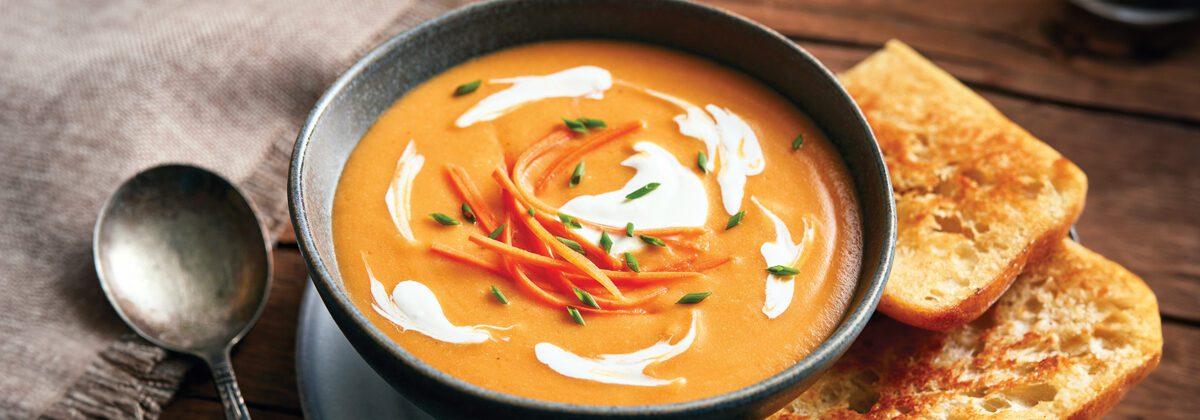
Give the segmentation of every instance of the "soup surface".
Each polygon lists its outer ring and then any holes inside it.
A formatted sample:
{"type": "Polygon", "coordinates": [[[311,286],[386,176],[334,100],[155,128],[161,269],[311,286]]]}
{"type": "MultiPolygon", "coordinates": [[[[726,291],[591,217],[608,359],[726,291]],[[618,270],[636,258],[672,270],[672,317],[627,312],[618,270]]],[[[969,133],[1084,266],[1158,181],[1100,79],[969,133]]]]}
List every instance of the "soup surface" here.
{"type": "Polygon", "coordinates": [[[339,268],[351,299],[381,331],[428,364],[463,380],[496,391],[543,400],[600,405],[661,404],[710,397],[761,381],[805,357],[830,334],[847,308],[859,270],[860,222],[852,182],[833,146],[804,114],[776,93],[747,76],[703,59],[649,45],[611,41],[561,41],[534,44],[500,51],[454,67],[411,90],[379,118],[353,152],[340,179],[334,202],[333,231],[339,268]]]}

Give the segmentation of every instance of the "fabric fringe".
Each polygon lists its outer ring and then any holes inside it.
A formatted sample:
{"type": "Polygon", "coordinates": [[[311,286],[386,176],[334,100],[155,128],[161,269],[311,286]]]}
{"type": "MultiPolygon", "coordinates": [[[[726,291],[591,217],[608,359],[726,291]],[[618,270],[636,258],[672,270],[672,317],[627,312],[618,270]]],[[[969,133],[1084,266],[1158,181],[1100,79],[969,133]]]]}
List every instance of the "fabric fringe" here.
{"type": "Polygon", "coordinates": [[[40,417],[51,419],[80,419],[101,418],[152,419],[158,417],[164,405],[175,392],[192,361],[170,353],[133,334],[125,334],[101,353],[99,357],[71,387],[62,398],[40,417]]]}

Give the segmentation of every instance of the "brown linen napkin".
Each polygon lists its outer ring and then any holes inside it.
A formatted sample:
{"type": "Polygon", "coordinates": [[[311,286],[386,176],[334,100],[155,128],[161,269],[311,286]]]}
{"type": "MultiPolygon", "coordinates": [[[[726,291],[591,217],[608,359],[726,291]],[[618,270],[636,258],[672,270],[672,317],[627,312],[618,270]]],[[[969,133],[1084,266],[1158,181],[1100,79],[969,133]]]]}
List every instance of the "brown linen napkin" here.
{"type": "Polygon", "coordinates": [[[285,175],[294,138],[311,105],[337,74],[384,35],[394,33],[449,8],[455,1],[383,0],[192,1],[186,0],[85,2],[19,0],[6,2],[0,15],[0,418],[75,417],[154,418],[174,391],[191,360],[162,351],[131,334],[105,301],[93,271],[90,241],[93,224],[103,202],[120,182],[142,169],[167,162],[186,162],[212,169],[238,184],[249,194],[273,233],[286,222],[285,175]]]}

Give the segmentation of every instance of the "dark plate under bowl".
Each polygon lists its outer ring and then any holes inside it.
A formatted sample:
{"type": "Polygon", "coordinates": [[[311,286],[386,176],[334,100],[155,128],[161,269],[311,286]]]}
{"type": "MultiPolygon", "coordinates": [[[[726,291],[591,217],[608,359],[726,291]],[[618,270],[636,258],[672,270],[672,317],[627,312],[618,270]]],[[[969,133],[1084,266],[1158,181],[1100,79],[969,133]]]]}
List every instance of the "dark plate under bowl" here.
{"type": "Polygon", "coordinates": [[[873,313],[890,270],[895,240],[895,215],[892,191],[880,150],[862,113],[828,70],[806,52],[772,30],[738,16],[704,6],[673,0],[501,0],[464,7],[392,38],[365,55],[331,86],[315,107],[299,135],[291,165],[288,193],[292,220],[317,290],[341,329],[363,357],[398,390],[437,417],[523,416],[527,417],[630,418],[637,417],[692,418],[764,417],[796,396],[847,349],[873,313]],[[565,404],[513,396],[475,386],[436,370],[400,347],[369,322],[345,294],[333,248],[331,214],[336,185],[348,156],[377,117],[413,87],[462,62],[504,48],[540,41],[573,38],[623,39],[664,46],[705,57],[752,76],[779,92],[811,117],[837,147],[854,180],[863,221],[862,266],[851,308],[832,335],[809,355],[791,367],[759,383],[723,395],[680,403],[645,406],[612,406],[565,404]]]}

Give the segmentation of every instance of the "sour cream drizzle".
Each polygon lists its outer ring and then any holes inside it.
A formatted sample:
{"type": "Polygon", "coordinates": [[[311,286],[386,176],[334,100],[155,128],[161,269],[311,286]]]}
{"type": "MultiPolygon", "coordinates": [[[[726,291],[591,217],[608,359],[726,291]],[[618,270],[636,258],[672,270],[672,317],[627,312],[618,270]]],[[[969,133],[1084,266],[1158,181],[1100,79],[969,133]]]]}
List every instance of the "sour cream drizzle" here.
{"type": "Polygon", "coordinates": [[[681,134],[700,140],[705,143],[709,159],[706,170],[712,171],[720,159],[721,166],[717,174],[717,181],[721,188],[723,207],[730,216],[739,212],[744,196],[744,189],[747,177],[760,174],[765,168],[765,160],[756,133],[744,120],[730,110],[710,104],[702,108],[676,97],[650,89],[640,88],[648,94],[673,104],[684,110],[684,114],[679,115],[674,118],[681,134]]]}
{"type": "Polygon", "coordinates": [[[509,88],[492,94],[477,103],[456,120],[457,127],[467,127],[479,122],[494,120],[526,104],[550,98],[575,97],[573,98],[603,99],[604,93],[612,86],[612,76],[608,70],[594,66],[581,66],[542,76],[525,76],[490,80],[490,83],[504,83],[513,84],[509,88]]]}
{"type": "MultiPolygon", "coordinates": [[[[773,223],[776,235],[776,239],[772,242],[764,242],[760,249],[767,266],[781,265],[792,266],[798,259],[805,245],[813,235],[812,225],[805,223],[804,233],[799,244],[792,241],[790,231],[785,223],[758,201],[754,196],[750,198],[773,223]]],[[[783,278],[768,274],[766,278],[765,299],[762,311],[768,318],[773,319],[777,317],[787,310],[792,300],[794,292],[794,277],[783,278]]]]}
{"type": "Polygon", "coordinates": [[[582,357],[550,343],[539,343],[535,345],[535,353],[538,360],[560,374],[574,378],[610,384],[638,386],[659,386],[677,383],[686,383],[686,378],[660,379],[646,375],[644,371],[649,365],[671,359],[688,350],[696,338],[700,316],[699,311],[693,311],[691,324],[687,335],[675,344],[670,344],[670,338],[661,341],[647,348],[630,353],[618,354],[602,354],[594,358],[582,357]]]}
{"type": "Polygon", "coordinates": [[[382,283],[376,279],[364,256],[364,262],[371,285],[371,292],[374,300],[372,307],[377,313],[404,330],[416,331],[436,340],[458,344],[468,344],[481,343],[494,338],[491,329],[508,329],[483,325],[473,326],[455,326],[446,317],[435,294],[424,284],[411,280],[403,281],[396,285],[389,297],[382,283]]]}
{"type": "MultiPolygon", "coordinates": [[[[681,164],[672,153],[651,142],[638,142],[633,147],[637,153],[624,160],[621,165],[635,169],[636,173],[621,189],[597,195],[583,195],[573,198],[559,208],[561,212],[583,220],[611,226],[623,226],[630,221],[639,229],[651,229],[671,227],[703,226],[707,219],[708,197],[702,181],[690,168],[681,164]],[[659,187],[651,193],[635,200],[628,200],[624,196],[652,182],[660,183],[659,187]]],[[[612,254],[640,249],[643,245],[641,240],[620,235],[613,235],[612,254]]],[[[577,232],[596,243],[600,237],[600,231],[585,227],[577,232]]]]}
{"type": "Polygon", "coordinates": [[[394,224],[403,237],[410,241],[416,241],[410,225],[411,215],[411,197],[413,181],[422,168],[425,160],[423,156],[416,153],[414,141],[410,140],[396,166],[392,181],[385,195],[385,202],[394,224]]]}

